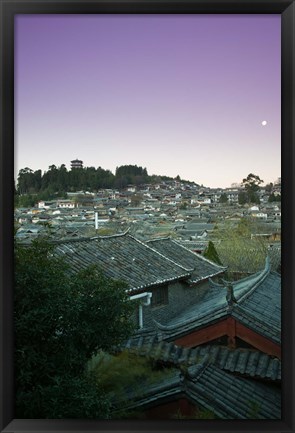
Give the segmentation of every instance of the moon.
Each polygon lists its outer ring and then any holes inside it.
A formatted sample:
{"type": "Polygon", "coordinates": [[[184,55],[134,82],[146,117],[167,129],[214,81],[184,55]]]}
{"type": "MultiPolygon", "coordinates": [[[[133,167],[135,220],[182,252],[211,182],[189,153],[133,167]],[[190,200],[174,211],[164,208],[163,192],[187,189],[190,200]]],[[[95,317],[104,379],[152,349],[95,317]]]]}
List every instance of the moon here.
{"type": "Polygon", "coordinates": [[[266,126],[267,125],[267,121],[265,120],[264,120],[261,122],[262,126],[266,126]]]}

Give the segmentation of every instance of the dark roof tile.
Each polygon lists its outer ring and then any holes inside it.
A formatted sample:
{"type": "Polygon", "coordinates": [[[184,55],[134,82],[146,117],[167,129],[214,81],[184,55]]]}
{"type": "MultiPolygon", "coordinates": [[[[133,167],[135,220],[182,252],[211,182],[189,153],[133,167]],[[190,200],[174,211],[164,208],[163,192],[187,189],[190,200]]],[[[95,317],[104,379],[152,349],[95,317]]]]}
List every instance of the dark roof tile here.
{"type": "Polygon", "coordinates": [[[147,384],[141,387],[140,393],[136,390],[133,391],[133,395],[129,394],[128,403],[129,407],[149,407],[153,404],[159,405],[168,398],[175,397],[177,400],[180,395],[185,395],[189,400],[193,402],[200,408],[204,408],[212,411],[219,417],[223,419],[280,419],[281,415],[281,398],[280,391],[273,387],[248,379],[240,378],[225,372],[215,366],[210,364],[207,360],[191,367],[190,367],[186,373],[180,375],[177,370],[166,377],[162,377],[157,383],[147,384]]]}
{"type": "Polygon", "coordinates": [[[239,322],[261,335],[271,340],[277,344],[281,343],[281,278],[279,274],[271,271],[267,262],[265,268],[260,272],[232,283],[234,296],[237,302],[230,309],[227,300],[227,282],[224,282],[224,286],[210,281],[209,287],[203,295],[203,297],[184,310],[176,317],[165,324],[157,322],[158,329],[162,332],[166,339],[174,339],[179,336],[186,335],[193,331],[204,328],[218,321],[231,316],[239,322]]]}
{"type": "Polygon", "coordinates": [[[256,332],[272,340],[277,343],[281,343],[281,279],[280,275],[274,272],[269,272],[261,282],[251,290],[249,292],[233,309],[233,317],[235,318],[241,323],[246,325],[256,332]]]}
{"type": "Polygon", "coordinates": [[[152,240],[146,243],[151,246],[160,253],[184,267],[186,269],[191,271],[190,283],[194,283],[202,280],[219,274],[224,272],[226,268],[219,266],[207,259],[201,255],[194,252],[185,247],[176,241],[175,241],[170,238],[163,238],[152,240]]]}
{"type": "Polygon", "coordinates": [[[86,268],[91,265],[96,265],[109,277],[127,282],[129,290],[142,290],[152,286],[190,277],[190,273],[180,265],[170,260],[149,246],[127,234],[113,236],[82,239],[56,243],[55,254],[58,256],[64,257],[69,264],[72,272],[76,272],[86,268]]]}
{"type": "Polygon", "coordinates": [[[171,342],[163,341],[159,342],[155,336],[153,337],[139,338],[133,337],[126,343],[125,348],[137,350],[139,354],[169,363],[179,364],[194,365],[201,362],[206,357],[215,365],[219,368],[230,372],[258,378],[281,381],[281,361],[278,359],[259,351],[245,348],[231,349],[225,346],[211,345],[204,345],[193,348],[188,348],[177,346],[171,342]]]}

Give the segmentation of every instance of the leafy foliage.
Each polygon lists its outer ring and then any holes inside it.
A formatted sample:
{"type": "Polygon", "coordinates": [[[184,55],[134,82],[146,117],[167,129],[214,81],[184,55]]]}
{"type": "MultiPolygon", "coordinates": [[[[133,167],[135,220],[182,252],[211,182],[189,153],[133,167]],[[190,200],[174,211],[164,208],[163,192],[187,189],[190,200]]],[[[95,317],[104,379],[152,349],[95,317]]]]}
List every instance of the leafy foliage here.
{"type": "Polygon", "coordinates": [[[98,388],[91,376],[87,375],[76,376],[69,374],[65,374],[61,376],[57,375],[53,376],[51,382],[47,385],[38,384],[31,390],[27,390],[22,388],[18,389],[17,398],[17,416],[24,418],[79,419],[110,419],[110,403],[108,398],[104,391],[98,388]]]}
{"type": "MultiPolygon", "coordinates": [[[[124,165],[116,168],[115,176],[110,170],[106,170],[101,167],[96,168],[94,167],[74,168],[68,171],[64,164],[58,167],[54,164],[49,166],[47,171],[42,174],[41,170],[34,171],[27,167],[19,171],[15,192],[16,206],[32,206],[40,200],[50,200],[59,197],[66,197],[66,192],[80,191],[90,191],[95,192],[102,188],[117,188],[121,189],[125,188],[129,183],[137,186],[146,183],[152,183],[164,181],[174,181],[175,179],[165,176],[149,176],[146,168],[135,165],[124,165]],[[29,199],[23,198],[29,195],[29,199]]],[[[176,180],[181,180],[178,175],[176,180]]],[[[184,181],[192,184],[193,182],[184,181]]]]}
{"type": "Polygon", "coordinates": [[[205,250],[203,255],[208,259],[219,265],[222,265],[222,263],[219,257],[213,242],[211,241],[210,240],[207,247],[205,250]]]}
{"type": "MultiPolygon", "coordinates": [[[[145,381],[149,383],[153,383],[159,379],[170,374],[172,372],[168,369],[162,369],[158,368],[157,361],[149,358],[145,356],[141,356],[126,350],[121,352],[117,355],[111,355],[101,350],[88,364],[89,371],[96,376],[97,383],[102,386],[105,390],[112,391],[117,390],[121,390],[127,387],[131,387],[136,388],[140,382],[145,381]]],[[[141,389],[139,385],[138,389],[139,393],[141,389]]]]}
{"type": "Polygon", "coordinates": [[[131,205],[136,207],[140,205],[143,199],[143,195],[138,193],[131,195],[131,205]]]}
{"type": "Polygon", "coordinates": [[[246,194],[248,203],[258,203],[260,202],[259,198],[257,194],[260,188],[260,184],[264,182],[260,178],[260,177],[252,173],[251,173],[246,177],[248,178],[244,178],[242,183],[245,189],[246,194]]]}
{"type": "Polygon", "coordinates": [[[111,355],[102,351],[91,360],[88,364],[88,369],[94,377],[98,387],[114,397],[112,399],[113,404],[112,413],[112,417],[121,418],[138,418],[141,412],[139,409],[130,409],[130,403],[135,401],[136,397],[142,396],[142,390],[173,375],[175,371],[173,368],[164,368],[158,364],[156,360],[130,352],[127,350],[115,355],[111,355]]]}
{"type": "Polygon", "coordinates": [[[238,198],[238,203],[241,205],[243,205],[247,203],[248,202],[248,198],[246,193],[245,191],[241,191],[240,193],[239,191],[238,198]]]}
{"type": "Polygon", "coordinates": [[[276,195],[273,193],[271,193],[268,200],[270,202],[281,202],[281,194],[276,195]]]}
{"type": "Polygon", "coordinates": [[[15,337],[16,397],[17,417],[22,418],[84,418],[109,418],[109,404],[108,399],[102,390],[94,386],[94,382],[86,372],[86,364],[100,349],[109,350],[126,339],[134,329],[130,319],[134,306],[127,298],[124,283],[105,278],[96,268],[90,268],[73,276],[69,274],[65,263],[53,255],[53,248],[46,240],[35,240],[29,248],[15,244],[15,337]]]}
{"type": "Polygon", "coordinates": [[[267,253],[267,244],[265,240],[259,237],[251,237],[251,234],[256,232],[256,223],[244,218],[237,224],[228,223],[218,226],[214,231],[214,240],[219,241],[215,243],[218,256],[224,266],[228,267],[228,273],[236,272],[245,273],[253,273],[261,270],[264,266],[267,253]]]}
{"type": "Polygon", "coordinates": [[[222,193],[220,197],[219,202],[224,204],[228,203],[228,198],[227,194],[223,193],[222,193]]]}

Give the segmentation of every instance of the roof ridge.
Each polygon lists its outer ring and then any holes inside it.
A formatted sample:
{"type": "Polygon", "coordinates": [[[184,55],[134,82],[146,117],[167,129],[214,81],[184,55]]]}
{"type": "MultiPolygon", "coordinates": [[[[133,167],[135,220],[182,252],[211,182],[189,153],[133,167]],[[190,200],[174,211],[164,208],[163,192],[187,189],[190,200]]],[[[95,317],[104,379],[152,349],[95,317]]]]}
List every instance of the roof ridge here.
{"type": "Polygon", "coordinates": [[[127,235],[130,230],[130,227],[129,227],[124,231],[126,232],[121,233],[117,233],[113,235],[97,236],[89,238],[91,239],[105,239],[109,238],[122,237],[126,235],[127,235]]]}
{"type": "MultiPolygon", "coordinates": [[[[96,236],[92,237],[84,236],[74,239],[76,238],[64,239],[48,239],[48,241],[54,245],[57,244],[57,245],[62,244],[74,243],[87,241],[88,242],[95,240],[113,238],[126,236],[131,228],[128,228],[125,232],[121,233],[117,233],[113,235],[103,236],[96,236]]],[[[76,231],[78,230],[77,228],[76,231]]]]}
{"type": "MultiPolygon", "coordinates": [[[[172,331],[176,329],[179,329],[180,327],[179,323],[177,323],[173,325],[166,325],[162,324],[154,319],[153,320],[153,321],[157,327],[159,329],[164,332],[167,331],[172,331]]],[[[182,322],[181,326],[182,328],[196,321],[202,317],[204,317],[208,315],[208,313],[204,314],[203,312],[203,316],[194,317],[187,319],[188,320],[182,322]]],[[[229,315],[228,309],[228,305],[226,304],[227,305],[220,307],[221,308],[217,311],[220,312],[224,311],[226,317],[227,316],[229,315]]],[[[210,323],[210,319],[209,322],[207,323],[210,323]]]]}
{"type": "MultiPolygon", "coordinates": [[[[182,248],[192,255],[196,256],[197,258],[205,261],[209,263],[219,270],[219,272],[221,272],[226,269],[228,268],[226,267],[220,266],[213,262],[212,262],[204,257],[200,254],[197,254],[192,251],[179,243],[175,240],[170,237],[172,236],[167,236],[169,237],[163,237],[146,241],[146,244],[150,242],[164,240],[169,240],[175,244],[179,247],[182,248]]],[[[172,262],[177,264],[183,268],[191,272],[192,272],[196,269],[193,268],[186,268],[182,265],[180,265],[172,260],[165,256],[163,257],[165,257],[172,262]]],[[[192,282],[197,282],[208,278],[208,276],[207,276],[203,278],[199,278],[195,280],[192,280],[192,282]]],[[[210,274],[209,277],[212,277],[217,274],[215,272],[214,274],[210,274]]]]}
{"type": "Polygon", "coordinates": [[[194,271],[194,269],[192,268],[186,268],[182,265],[172,260],[155,249],[146,244],[148,243],[146,242],[144,242],[138,239],[131,235],[127,235],[132,238],[139,243],[150,249],[154,252],[156,253],[167,260],[181,268],[190,273],[194,271]]]}
{"type": "Polygon", "coordinates": [[[210,359],[209,353],[206,353],[200,363],[188,367],[187,372],[188,378],[192,380],[194,383],[198,381],[205,371],[212,363],[210,359]]]}
{"type": "MultiPolygon", "coordinates": [[[[257,279],[254,283],[254,284],[246,293],[241,295],[238,299],[238,303],[235,305],[237,306],[250,296],[256,289],[266,278],[269,274],[270,274],[271,270],[269,259],[267,255],[265,262],[265,268],[259,273],[257,273],[257,279]]],[[[233,284],[234,289],[235,288],[235,284],[233,284]]],[[[248,277],[246,277],[250,279],[252,278],[248,277]]],[[[237,280],[236,285],[238,282],[237,280]]]]}
{"type": "Polygon", "coordinates": [[[165,237],[163,236],[159,237],[150,239],[145,242],[147,243],[153,242],[155,241],[164,240],[171,239],[171,236],[169,235],[165,236],[165,237]]]}
{"type": "Polygon", "coordinates": [[[176,241],[177,240],[171,239],[171,241],[175,243],[184,249],[192,254],[196,255],[199,258],[205,261],[218,268],[222,269],[226,269],[229,267],[225,266],[221,266],[210,260],[205,257],[201,254],[198,254],[192,251],[188,248],[176,241]]]}
{"type": "MultiPolygon", "coordinates": [[[[211,275],[208,279],[209,283],[212,287],[224,288],[224,285],[222,284],[220,284],[214,281],[211,277],[211,275]]],[[[223,278],[222,280],[224,280],[223,278]]]]}

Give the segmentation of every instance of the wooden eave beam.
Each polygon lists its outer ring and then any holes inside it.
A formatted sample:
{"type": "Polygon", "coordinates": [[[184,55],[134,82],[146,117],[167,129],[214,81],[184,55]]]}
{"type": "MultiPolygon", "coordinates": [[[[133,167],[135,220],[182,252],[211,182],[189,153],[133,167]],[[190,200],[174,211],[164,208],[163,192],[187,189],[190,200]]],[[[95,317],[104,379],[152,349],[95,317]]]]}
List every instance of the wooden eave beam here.
{"type": "Polygon", "coordinates": [[[229,337],[230,342],[233,343],[236,337],[237,337],[261,351],[269,355],[278,357],[281,360],[281,345],[276,343],[248,328],[237,321],[233,317],[229,317],[219,322],[211,325],[204,328],[193,331],[190,333],[174,340],[175,345],[187,347],[193,347],[207,343],[221,337],[225,336],[229,337]]]}

